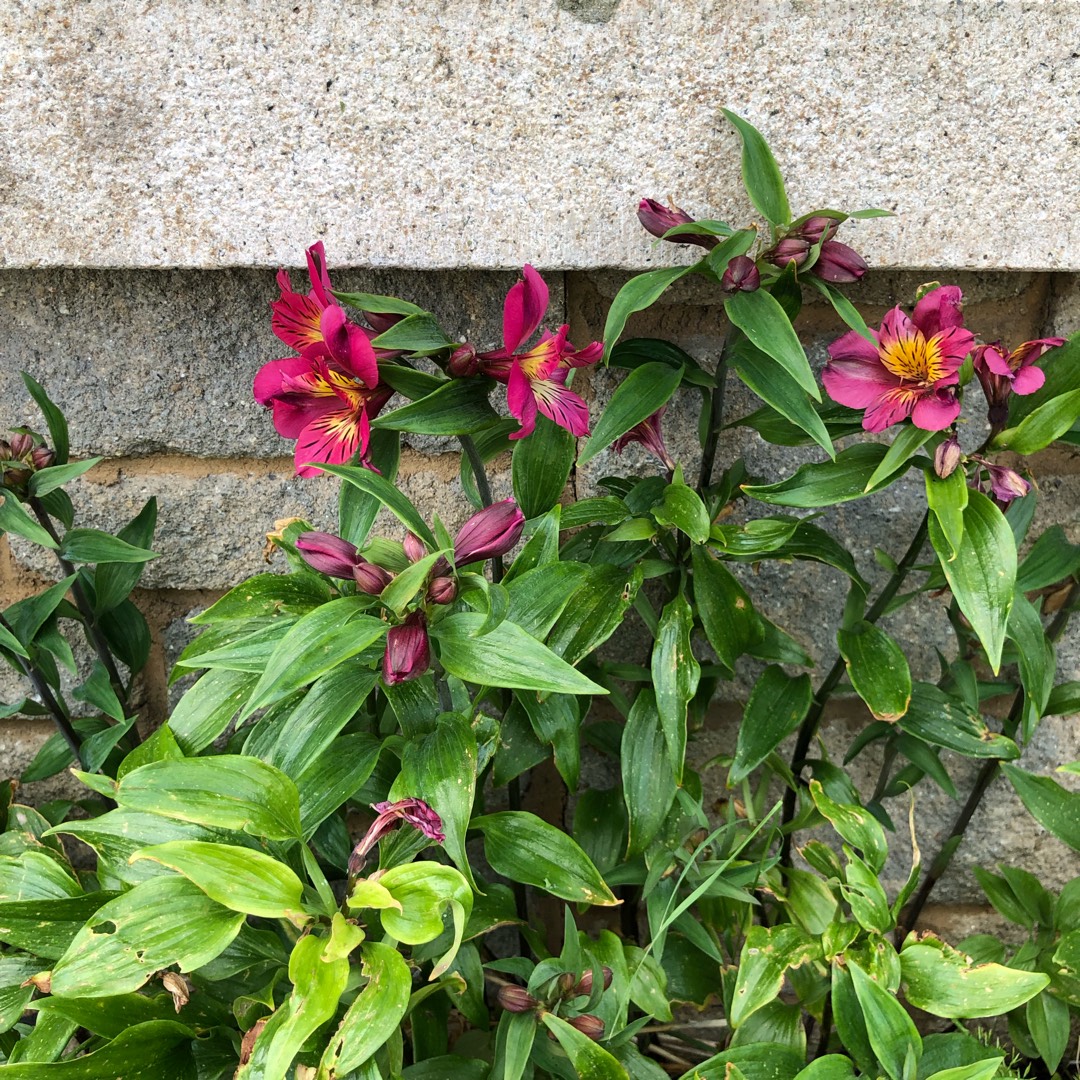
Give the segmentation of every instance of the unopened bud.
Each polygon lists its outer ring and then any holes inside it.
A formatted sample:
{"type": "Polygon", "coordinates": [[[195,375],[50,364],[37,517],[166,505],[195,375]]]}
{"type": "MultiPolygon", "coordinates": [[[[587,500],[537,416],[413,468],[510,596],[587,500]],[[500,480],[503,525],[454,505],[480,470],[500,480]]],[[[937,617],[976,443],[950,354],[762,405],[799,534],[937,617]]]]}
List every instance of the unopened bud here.
{"type": "Polygon", "coordinates": [[[523,1013],[535,1008],[540,1003],[523,988],[515,985],[505,985],[500,987],[497,993],[497,999],[500,1006],[506,1011],[512,1013],[523,1013]]]}
{"type": "Polygon", "coordinates": [[[1030,490],[1030,483],[1012,469],[1006,467],[987,464],[993,498],[1001,505],[1006,505],[1014,499],[1025,496],[1030,490]]]}
{"type": "Polygon", "coordinates": [[[794,236],[787,236],[774,247],[764,254],[764,258],[782,270],[792,264],[797,268],[805,262],[809,254],[811,245],[804,239],[794,236]]]}
{"type": "Polygon", "coordinates": [[[409,532],[406,537],[403,544],[405,554],[411,563],[418,562],[428,554],[426,546],[414,533],[409,532]]]}
{"type": "Polygon", "coordinates": [[[34,468],[38,470],[44,469],[49,467],[55,462],[55,452],[51,449],[43,445],[32,450],[30,457],[34,468]]]}
{"type": "Polygon", "coordinates": [[[934,455],[934,469],[937,476],[944,479],[951,475],[959,465],[962,457],[962,453],[958,440],[955,435],[949,437],[936,448],[934,455]]]}
{"type": "Polygon", "coordinates": [[[427,593],[427,600],[432,603],[439,604],[450,604],[457,596],[457,587],[455,581],[449,577],[441,576],[432,580],[427,593]]]}
{"type": "Polygon", "coordinates": [[[760,273],[754,261],[745,255],[739,255],[730,261],[721,278],[721,287],[724,291],[732,293],[740,291],[752,292],[758,289],[760,284],[760,273]]]}
{"type": "Polygon", "coordinates": [[[803,223],[793,234],[799,236],[807,241],[812,245],[819,243],[824,235],[826,241],[832,240],[840,224],[836,219],[821,215],[815,215],[803,223]]]}
{"type": "Polygon", "coordinates": [[[567,1019],[569,1024],[583,1034],[594,1041],[598,1041],[603,1038],[605,1027],[604,1022],[598,1017],[588,1013],[567,1019]]]}
{"type": "MultiPolygon", "coordinates": [[[[662,238],[667,231],[677,226],[691,223],[695,220],[681,208],[665,206],[656,200],[646,198],[641,200],[637,213],[639,221],[646,230],[655,237],[662,238]]],[[[718,241],[714,236],[687,233],[667,238],[669,242],[695,245],[710,249],[717,245],[718,241]]]]}
{"type": "Polygon", "coordinates": [[[165,972],[162,976],[162,984],[172,997],[175,1011],[179,1012],[190,1000],[191,987],[187,980],[180,974],[173,972],[165,972]]]}
{"type": "Polygon", "coordinates": [[[403,314],[395,313],[378,313],[362,310],[362,314],[367,322],[377,334],[383,333],[400,321],[405,317],[403,314]]]}
{"type": "Polygon", "coordinates": [[[357,558],[357,549],[352,543],[332,534],[312,531],[299,534],[296,543],[296,548],[305,562],[318,572],[340,578],[351,578],[357,558]]]}
{"type": "Polygon", "coordinates": [[[383,568],[359,558],[357,562],[352,568],[352,576],[359,591],[369,595],[380,595],[392,579],[390,573],[383,568]]]}
{"type": "Polygon", "coordinates": [[[430,645],[426,628],[426,621],[422,612],[417,611],[409,615],[403,624],[389,628],[387,636],[382,668],[384,682],[392,685],[419,677],[429,669],[431,660],[430,645]]]}
{"type": "Polygon", "coordinates": [[[868,266],[859,254],[847,245],[833,241],[828,241],[822,246],[818,259],[810,271],[824,281],[837,284],[852,283],[860,279],[868,271],[868,266]]]}
{"type": "Polygon", "coordinates": [[[23,433],[17,433],[10,438],[10,447],[13,459],[22,459],[28,456],[33,448],[33,439],[30,435],[23,433]]]}
{"type": "MultiPolygon", "coordinates": [[[[574,989],[574,996],[587,996],[592,993],[594,982],[593,972],[591,969],[584,972],[574,989]]],[[[610,987],[613,976],[612,969],[606,966],[602,966],[603,989],[606,990],[610,987]]]]}
{"type": "Polygon", "coordinates": [[[508,499],[493,504],[474,515],[464,524],[455,537],[453,557],[455,566],[459,567],[475,561],[490,559],[505,554],[516,544],[522,533],[526,519],[514,500],[508,499]]]}
{"type": "Polygon", "coordinates": [[[0,461],[11,460],[12,456],[11,445],[5,440],[0,440],[0,461]]]}
{"type": "Polygon", "coordinates": [[[452,353],[447,366],[447,373],[451,376],[457,378],[473,377],[478,374],[480,365],[477,356],[477,349],[470,343],[466,342],[452,353]]]}

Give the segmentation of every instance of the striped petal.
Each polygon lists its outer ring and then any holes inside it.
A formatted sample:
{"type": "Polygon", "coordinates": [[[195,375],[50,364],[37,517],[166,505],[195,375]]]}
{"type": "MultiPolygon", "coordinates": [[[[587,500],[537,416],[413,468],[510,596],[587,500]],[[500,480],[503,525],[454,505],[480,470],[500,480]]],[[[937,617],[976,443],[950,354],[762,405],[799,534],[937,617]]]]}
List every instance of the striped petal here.
{"type": "Polygon", "coordinates": [[[322,471],[310,463],[346,464],[358,453],[361,459],[365,456],[369,438],[370,426],[366,409],[358,410],[328,410],[315,419],[300,433],[295,452],[296,473],[300,476],[317,475],[322,471]]]}
{"type": "Polygon", "coordinates": [[[512,286],[507,295],[504,306],[504,343],[507,353],[515,353],[522,344],[530,338],[537,329],[548,307],[549,291],[543,280],[530,264],[523,268],[524,279],[512,286]]]}

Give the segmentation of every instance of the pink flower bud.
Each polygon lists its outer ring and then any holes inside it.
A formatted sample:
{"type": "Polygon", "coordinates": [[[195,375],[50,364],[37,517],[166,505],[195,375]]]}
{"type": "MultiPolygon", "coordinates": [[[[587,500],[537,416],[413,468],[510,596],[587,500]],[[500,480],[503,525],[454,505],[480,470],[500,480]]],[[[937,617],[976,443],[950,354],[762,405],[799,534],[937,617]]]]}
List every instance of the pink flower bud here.
{"type": "Polygon", "coordinates": [[[811,244],[803,238],[791,235],[784,238],[774,247],[767,252],[763,257],[774,265],[782,269],[794,264],[797,269],[807,260],[811,244]]]}
{"type": "Polygon", "coordinates": [[[465,523],[455,537],[453,559],[455,566],[459,567],[475,561],[490,559],[505,554],[516,544],[524,528],[525,517],[513,499],[507,499],[492,505],[476,514],[465,523]]]}
{"type": "Polygon", "coordinates": [[[473,377],[478,374],[480,367],[476,348],[470,343],[466,342],[452,353],[447,366],[447,373],[451,376],[457,378],[473,377]]]}
{"type": "Polygon", "coordinates": [[[366,322],[374,330],[376,334],[382,334],[404,318],[404,315],[396,313],[377,313],[371,312],[364,310],[362,313],[366,322]]]}
{"type": "Polygon", "coordinates": [[[22,459],[28,456],[33,448],[33,439],[30,435],[23,433],[17,433],[12,436],[10,440],[10,447],[13,458],[18,459],[22,459]]]}
{"type": "Polygon", "coordinates": [[[840,224],[836,219],[820,215],[815,215],[802,224],[793,234],[799,236],[814,245],[821,241],[823,234],[826,241],[832,240],[840,224]]]}
{"type": "Polygon", "coordinates": [[[598,1017],[588,1013],[567,1019],[569,1024],[583,1034],[594,1041],[598,1041],[603,1038],[605,1027],[603,1021],[598,1017]]]}
{"type": "Polygon", "coordinates": [[[999,505],[1005,506],[1014,499],[1025,496],[1030,490],[1030,483],[1012,469],[987,463],[986,467],[989,473],[992,496],[999,505]]]}
{"type": "MultiPolygon", "coordinates": [[[[574,989],[574,996],[586,996],[592,993],[594,981],[592,969],[584,972],[574,989]]],[[[612,969],[604,965],[602,968],[603,986],[605,991],[611,986],[613,975],[612,969]]]]}
{"type": "MultiPolygon", "coordinates": [[[[641,200],[637,213],[640,223],[653,236],[663,238],[667,231],[679,225],[692,223],[694,219],[682,209],[675,207],[668,207],[655,200],[646,198],[641,200]]],[[[684,234],[668,238],[670,242],[695,245],[710,249],[716,246],[718,242],[717,238],[706,235],[684,234]]]]}
{"type": "Polygon", "coordinates": [[[354,567],[357,561],[357,550],[354,545],[332,534],[315,531],[302,533],[297,539],[296,546],[302,558],[314,569],[321,573],[340,578],[352,578],[354,567]]]}
{"type": "Polygon", "coordinates": [[[55,452],[49,448],[44,446],[40,446],[35,448],[31,453],[30,458],[35,469],[40,470],[52,466],[55,460],[55,452]]]}
{"type": "Polygon", "coordinates": [[[867,272],[868,266],[861,256],[847,245],[834,241],[827,241],[822,247],[817,261],[811,269],[812,273],[823,280],[832,283],[851,283],[857,281],[867,272]]]}
{"type": "Polygon", "coordinates": [[[457,596],[457,587],[455,582],[451,577],[441,576],[433,579],[430,584],[427,593],[427,600],[432,603],[439,604],[450,604],[457,596]]]}
{"type": "Polygon", "coordinates": [[[521,987],[513,985],[505,985],[500,987],[497,993],[497,999],[500,1006],[506,1011],[512,1013],[523,1013],[533,1009],[540,1003],[528,991],[521,987]]]}
{"type": "Polygon", "coordinates": [[[383,680],[388,684],[395,684],[419,677],[429,669],[431,657],[425,617],[422,612],[416,611],[409,615],[403,623],[388,630],[382,668],[383,680]]]}
{"type": "Polygon", "coordinates": [[[0,440],[0,461],[7,461],[12,459],[12,453],[10,444],[5,440],[0,440]]]}
{"type": "Polygon", "coordinates": [[[406,557],[413,563],[420,561],[428,554],[426,546],[415,534],[409,532],[406,537],[403,545],[406,557]]]}
{"type": "Polygon", "coordinates": [[[360,558],[352,568],[352,575],[358,590],[369,595],[380,595],[392,579],[390,573],[383,568],[360,558]]]}
{"type": "Polygon", "coordinates": [[[735,257],[730,261],[721,278],[721,287],[724,291],[732,293],[739,291],[745,291],[749,292],[757,290],[760,284],[760,273],[754,261],[745,255],[735,257]]]}
{"type": "Polygon", "coordinates": [[[960,464],[962,454],[958,440],[955,435],[949,437],[936,448],[934,456],[934,469],[937,476],[943,479],[947,478],[960,464]]]}

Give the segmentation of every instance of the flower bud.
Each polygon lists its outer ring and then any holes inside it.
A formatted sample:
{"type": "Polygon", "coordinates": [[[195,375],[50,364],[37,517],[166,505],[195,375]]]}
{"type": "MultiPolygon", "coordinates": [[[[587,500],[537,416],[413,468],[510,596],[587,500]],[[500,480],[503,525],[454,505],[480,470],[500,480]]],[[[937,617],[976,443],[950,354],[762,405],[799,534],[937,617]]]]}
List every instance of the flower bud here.
{"type": "Polygon", "coordinates": [[[721,278],[721,287],[724,291],[732,293],[739,291],[751,292],[757,290],[760,284],[760,273],[754,261],[745,255],[735,257],[730,261],[721,278]]]}
{"type": "Polygon", "coordinates": [[[811,245],[807,240],[792,235],[784,238],[774,247],[767,252],[763,257],[774,265],[782,269],[792,264],[797,268],[805,262],[809,254],[811,245]]]}
{"type": "Polygon", "coordinates": [[[455,566],[461,566],[473,562],[501,556],[510,550],[517,542],[524,528],[525,517],[513,499],[507,499],[492,505],[476,514],[465,523],[455,537],[453,559],[455,566]]]}
{"type": "Polygon", "coordinates": [[[10,447],[13,458],[22,460],[27,457],[33,448],[33,439],[30,435],[23,433],[15,433],[10,440],[10,447]]]}
{"type": "Polygon", "coordinates": [[[384,682],[391,685],[419,677],[425,673],[430,666],[431,654],[425,619],[421,611],[411,613],[402,624],[388,630],[382,668],[384,682]]]}
{"type": "Polygon", "coordinates": [[[357,550],[355,546],[341,538],[324,532],[306,532],[299,535],[296,542],[296,547],[304,561],[314,569],[321,573],[340,578],[351,578],[357,559],[357,550]]]}
{"type": "Polygon", "coordinates": [[[52,466],[55,460],[55,452],[51,449],[45,446],[40,446],[31,451],[31,462],[36,470],[40,470],[52,466]]]}
{"type": "Polygon", "coordinates": [[[449,604],[456,598],[457,592],[456,582],[451,578],[444,575],[433,579],[430,584],[427,593],[427,600],[432,603],[439,604],[449,604]]]}
{"type": "Polygon", "coordinates": [[[589,1014],[582,1014],[576,1017],[568,1018],[567,1022],[583,1034],[594,1041],[598,1041],[603,1038],[605,1027],[603,1022],[599,1017],[589,1014]]]}
{"type": "Polygon", "coordinates": [[[827,241],[822,247],[817,261],[811,269],[812,273],[823,280],[832,283],[851,283],[857,281],[867,272],[868,266],[861,256],[847,245],[834,241],[827,241]]]}
{"type": "Polygon", "coordinates": [[[405,554],[409,561],[413,563],[417,562],[424,558],[428,554],[426,546],[415,534],[409,532],[406,537],[403,544],[405,554]]]}
{"type": "Polygon", "coordinates": [[[502,985],[496,994],[499,1005],[506,1011],[512,1013],[523,1013],[535,1008],[540,1003],[522,987],[514,985],[502,985]]]}
{"type": "Polygon", "coordinates": [[[365,320],[377,335],[385,332],[405,317],[403,314],[395,313],[378,313],[362,310],[362,314],[365,320]]]}
{"type": "Polygon", "coordinates": [[[359,591],[369,595],[380,595],[392,579],[390,573],[383,568],[360,558],[352,568],[352,576],[359,591]]]}
{"type": "Polygon", "coordinates": [[[459,378],[472,377],[478,374],[480,367],[475,346],[467,342],[458,347],[452,354],[447,366],[447,373],[452,377],[459,378]]]}
{"type": "Polygon", "coordinates": [[[576,979],[575,973],[567,971],[559,975],[556,985],[559,996],[566,997],[572,994],[576,979]]]}
{"type": "Polygon", "coordinates": [[[936,448],[934,456],[934,468],[936,475],[943,480],[953,473],[960,463],[962,454],[958,440],[954,434],[936,448]]]}
{"type": "Polygon", "coordinates": [[[821,215],[815,215],[803,223],[792,235],[796,235],[806,240],[812,245],[819,243],[823,237],[829,242],[835,235],[840,223],[836,219],[821,215]]]}
{"type": "Polygon", "coordinates": [[[1030,490],[1030,483],[1013,470],[1002,466],[986,464],[989,473],[992,496],[1002,506],[1006,505],[1014,499],[1025,496],[1030,490]]]}
{"type": "MultiPolygon", "coordinates": [[[[653,236],[663,238],[667,231],[679,225],[692,223],[694,219],[682,209],[675,207],[667,207],[655,200],[644,198],[639,204],[637,215],[642,226],[653,236]]],[[[706,235],[684,234],[668,238],[670,242],[696,245],[709,249],[715,247],[719,241],[714,237],[706,235]]]]}
{"type": "MultiPolygon", "coordinates": [[[[574,996],[591,995],[594,983],[593,973],[590,968],[584,972],[574,989],[574,996]]],[[[611,986],[613,975],[612,969],[606,966],[602,967],[603,987],[605,991],[611,986]]]]}
{"type": "Polygon", "coordinates": [[[5,440],[0,440],[0,461],[11,460],[12,456],[11,445],[5,440]]]}

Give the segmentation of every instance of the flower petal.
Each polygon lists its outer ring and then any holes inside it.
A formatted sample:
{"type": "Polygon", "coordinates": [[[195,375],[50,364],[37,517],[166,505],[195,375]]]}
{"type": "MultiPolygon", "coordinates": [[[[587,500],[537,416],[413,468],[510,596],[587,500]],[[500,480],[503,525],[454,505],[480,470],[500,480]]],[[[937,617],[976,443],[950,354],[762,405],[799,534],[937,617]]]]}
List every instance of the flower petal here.
{"type": "Polygon", "coordinates": [[[834,401],[852,408],[866,409],[877,403],[882,396],[897,387],[899,383],[896,377],[881,364],[875,353],[873,360],[849,358],[831,360],[822,372],[822,381],[827,392],[834,401]]]}
{"type": "MultiPolygon", "coordinates": [[[[945,370],[952,373],[957,371],[973,348],[975,340],[974,335],[968,330],[960,326],[953,326],[945,329],[936,336],[936,340],[945,370]]],[[[929,340],[933,345],[934,339],[929,340]]]]}
{"type": "Polygon", "coordinates": [[[1031,365],[1020,367],[1012,379],[1011,388],[1014,393],[1023,396],[1033,393],[1042,387],[1046,378],[1045,373],[1042,369],[1031,365]]]}
{"type": "Polygon", "coordinates": [[[879,432],[905,419],[911,414],[915,401],[915,393],[898,385],[886,394],[871,408],[864,413],[863,428],[871,432],[879,432]]]}
{"type": "Polygon", "coordinates": [[[331,287],[327,272],[324,247],[323,243],[319,241],[307,250],[307,261],[312,290],[312,294],[322,307],[336,305],[337,301],[331,294],[331,287]]]}
{"type": "Polygon", "coordinates": [[[553,379],[535,380],[532,384],[532,390],[538,410],[555,423],[564,428],[576,437],[588,436],[589,432],[589,414],[587,405],[581,397],[553,379]]]}
{"type": "Polygon", "coordinates": [[[930,431],[938,431],[946,429],[956,420],[961,410],[961,405],[956,396],[943,390],[920,394],[911,412],[913,424],[918,428],[930,431]]]}
{"type": "Polygon", "coordinates": [[[330,410],[315,419],[300,433],[295,452],[296,473],[301,476],[318,475],[322,471],[307,463],[320,462],[331,464],[346,464],[357,452],[362,458],[366,451],[370,429],[369,420],[366,409],[358,410],[330,410]]]}
{"type": "MultiPolygon", "coordinates": [[[[880,364],[879,354],[876,345],[854,331],[849,331],[828,346],[828,354],[834,360],[855,360],[880,364]]],[[[876,332],[872,330],[870,332],[876,336],[876,332]]]]}
{"type": "MultiPolygon", "coordinates": [[[[277,337],[290,347],[304,354],[318,354],[326,350],[319,321],[324,308],[314,298],[288,291],[283,286],[281,298],[271,303],[272,316],[271,327],[277,337]]],[[[279,285],[283,282],[279,273],[279,285]]]]}
{"type": "Polygon", "coordinates": [[[913,311],[912,320],[928,339],[946,329],[963,326],[962,307],[962,290],[956,286],[943,286],[929,292],[918,301],[913,311]]]}
{"type": "Polygon", "coordinates": [[[973,358],[976,364],[982,363],[990,372],[1009,379],[1013,379],[1013,371],[1009,364],[1009,360],[999,342],[980,347],[976,349],[973,358]]]}
{"type": "Polygon", "coordinates": [[[335,305],[323,310],[320,322],[321,330],[331,357],[349,374],[354,376],[370,388],[378,384],[378,367],[374,351],[368,338],[361,328],[350,322],[341,306],[335,305]]]}
{"type": "Polygon", "coordinates": [[[519,364],[515,363],[510,373],[507,384],[507,403],[510,414],[519,420],[521,428],[509,435],[510,440],[527,437],[535,430],[537,403],[532,390],[532,385],[519,364]]]}
{"type": "Polygon", "coordinates": [[[538,327],[548,307],[549,297],[548,287],[532,266],[527,264],[523,269],[524,280],[517,282],[508,292],[504,306],[504,322],[503,326],[505,350],[509,353],[515,353],[521,345],[531,337],[538,327]]]}

